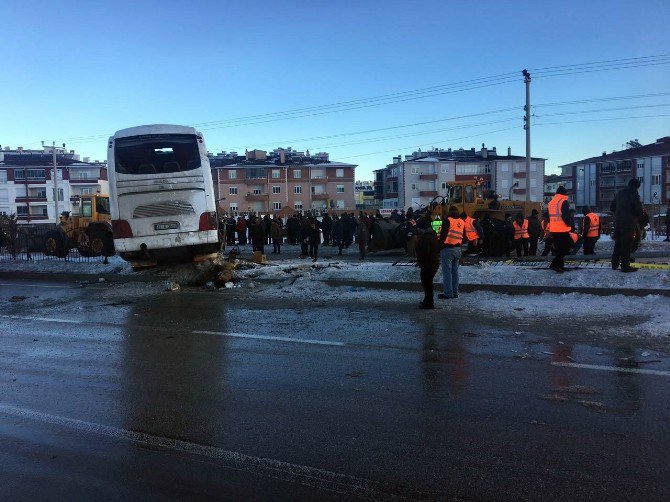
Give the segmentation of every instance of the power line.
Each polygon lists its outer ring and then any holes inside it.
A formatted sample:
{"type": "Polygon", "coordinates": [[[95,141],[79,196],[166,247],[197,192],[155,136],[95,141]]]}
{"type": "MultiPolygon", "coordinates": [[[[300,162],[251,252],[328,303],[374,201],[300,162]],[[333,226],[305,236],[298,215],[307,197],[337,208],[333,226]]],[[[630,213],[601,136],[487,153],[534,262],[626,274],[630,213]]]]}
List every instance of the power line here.
{"type": "Polygon", "coordinates": [[[662,104],[641,105],[637,106],[623,107],[606,108],[587,110],[572,111],[568,112],[563,112],[540,115],[535,115],[538,117],[545,117],[558,116],[579,114],[590,113],[595,113],[615,111],[637,109],[646,108],[665,107],[670,106],[670,103],[660,103],[662,104]]]}

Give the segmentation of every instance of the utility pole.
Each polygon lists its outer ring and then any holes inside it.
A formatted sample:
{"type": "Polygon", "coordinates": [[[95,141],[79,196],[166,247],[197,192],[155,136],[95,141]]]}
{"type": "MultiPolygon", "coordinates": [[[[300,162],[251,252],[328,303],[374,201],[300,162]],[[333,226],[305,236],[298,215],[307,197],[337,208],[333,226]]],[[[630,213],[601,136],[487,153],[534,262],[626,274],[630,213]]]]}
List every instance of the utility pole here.
{"type": "Polygon", "coordinates": [[[530,130],[531,126],[530,119],[530,87],[531,77],[529,72],[525,69],[522,72],[524,78],[526,93],[526,103],[524,108],[525,112],[524,123],[524,128],[526,132],[526,201],[528,202],[531,200],[530,195],[530,176],[531,154],[531,143],[530,130]]]}
{"type": "MultiPolygon", "coordinates": [[[[55,142],[52,142],[52,154],[54,174],[54,194],[55,216],[56,223],[58,226],[59,220],[58,185],[57,160],[55,142]]],[[[44,141],[42,141],[42,146],[44,146],[44,141]]]]}

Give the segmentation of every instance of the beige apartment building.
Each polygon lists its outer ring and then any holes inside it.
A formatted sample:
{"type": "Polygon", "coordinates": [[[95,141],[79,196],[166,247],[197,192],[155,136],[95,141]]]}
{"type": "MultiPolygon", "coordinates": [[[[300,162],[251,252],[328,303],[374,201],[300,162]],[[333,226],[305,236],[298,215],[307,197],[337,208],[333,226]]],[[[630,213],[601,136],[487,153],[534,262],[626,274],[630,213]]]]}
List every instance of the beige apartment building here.
{"type": "Polygon", "coordinates": [[[243,156],[238,156],[235,152],[229,153],[224,152],[210,157],[210,162],[219,212],[235,215],[241,213],[282,213],[310,211],[320,213],[326,211],[355,211],[354,183],[356,165],[329,161],[327,154],[321,153],[311,156],[307,153],[297,152],[290,149],[279,149],[269,153],[259,150],[248,152],[243,156]]]}

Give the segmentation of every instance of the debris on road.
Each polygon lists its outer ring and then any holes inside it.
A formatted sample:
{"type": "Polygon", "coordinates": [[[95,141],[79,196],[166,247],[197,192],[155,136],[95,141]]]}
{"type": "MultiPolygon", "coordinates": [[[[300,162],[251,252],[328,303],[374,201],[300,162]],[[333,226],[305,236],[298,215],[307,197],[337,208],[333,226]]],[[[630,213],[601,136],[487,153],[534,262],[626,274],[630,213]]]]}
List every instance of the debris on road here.
{"type": "Polygon", "coordinates": [[[575,385],[569,386],[563,386],[552,389],[555,392],[573,394],[598,394],[599,390],[596,388],[591,386],[575,385]]]}
{"type": "Polygon", "coordinates": [[[363,374],[364,373],[360,370],[353,370],[346,374],[347,377],[353,378],[357,378],[362,376],[363,374]]]}
{"type": "Polygon", "coordinates": [[[26,296],[16,295],[14,296],[13,296],[8,300],[11,302],[17,302],[22,301],[27,299],[27,297],[26,296]]]}
{"type": "Polygon", "coordinates": [[[606,412],[606,408],[604,404],[604,403],[596,401],[580,400],[577,403],[584,407],[591,409],[600,413],[604,413],[606,412]]]}
{"type": "Polygon", "coordinates": [[[168,281],[167,283],[166,281],[165,290],[168,291],[176,291],[180,290],[180,284],[176,282],[168,281]]]}
{"type": "Polygon", "coordinates": [[[543,400],[549,401],[566,402],[570,400],[569,396],[558,394],[547,394],[545,395],[540,395],[539,398],[543,400]]]}

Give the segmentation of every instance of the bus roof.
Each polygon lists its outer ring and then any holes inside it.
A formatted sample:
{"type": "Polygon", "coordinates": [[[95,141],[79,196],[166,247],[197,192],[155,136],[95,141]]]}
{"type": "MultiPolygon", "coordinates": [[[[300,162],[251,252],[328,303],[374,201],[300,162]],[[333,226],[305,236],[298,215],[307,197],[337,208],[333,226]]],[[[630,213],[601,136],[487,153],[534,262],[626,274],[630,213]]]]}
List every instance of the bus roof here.
{"type": "Polygon", "coordinates": [[[138,126],[124,129],[118,131],[109,139],[143,135],[160,134],[189,134],[198,135],[200,134],[194,127],[166,124],[153,124],[149,125],[138,126]]]}

